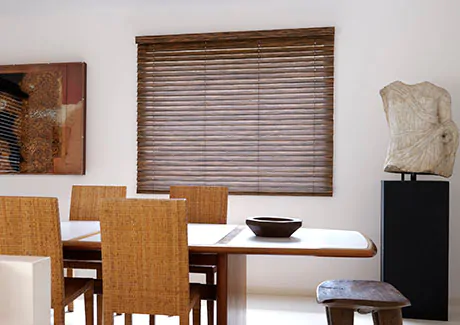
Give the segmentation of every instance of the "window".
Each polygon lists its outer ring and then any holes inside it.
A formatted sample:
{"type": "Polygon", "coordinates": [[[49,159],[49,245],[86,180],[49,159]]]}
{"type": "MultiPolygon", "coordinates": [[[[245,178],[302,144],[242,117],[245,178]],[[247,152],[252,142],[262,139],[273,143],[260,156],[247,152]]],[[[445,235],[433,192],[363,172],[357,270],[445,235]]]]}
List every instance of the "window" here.
{"type": "Polygon", "coordinates": [[[168,193],[170,185],[190,185],[227,186],[232,194],[295,195],[332,196],[333,145],[334,44],[334,27],[245,32],[235,32],[137,37],[138,51],[138,148],[137,193],[168,193]]]}

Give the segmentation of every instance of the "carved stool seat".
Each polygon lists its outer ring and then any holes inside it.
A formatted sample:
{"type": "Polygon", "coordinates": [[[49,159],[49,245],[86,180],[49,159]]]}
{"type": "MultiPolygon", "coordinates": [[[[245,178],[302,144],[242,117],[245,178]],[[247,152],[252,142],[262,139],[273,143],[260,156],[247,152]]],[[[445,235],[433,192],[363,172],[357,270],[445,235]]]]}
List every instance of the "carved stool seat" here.
{"type": "Polygon", "coordinates": [[[329,325],[352,325],[354,310],[363,313],[372,313],[373,319],[375,325],[402,325],[402,317],[401,310],[403,307],[410,306],[410,301],[391,285],[385,282],[373,281],[347,280],[332,280],[321,283],[317,288],[317,302],[326,306],[327,319],[329,325]]]}

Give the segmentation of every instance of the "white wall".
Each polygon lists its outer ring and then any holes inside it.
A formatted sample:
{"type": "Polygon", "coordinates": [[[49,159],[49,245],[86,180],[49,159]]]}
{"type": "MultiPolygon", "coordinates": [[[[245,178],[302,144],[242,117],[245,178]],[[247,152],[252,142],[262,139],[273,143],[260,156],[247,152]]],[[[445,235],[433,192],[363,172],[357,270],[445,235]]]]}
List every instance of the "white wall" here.
{"type": "MultiPolygon", "coordinates": [[[[458,31],[460,27],[460,2],[452,0],[245,0],[222,1],[202,0],[189,1],[181,0],[121,0],[29,1],[2,3],[0,14],[0,64],[83,61],[88,63],[87,140],[87,174],[83,176],[0,176],[0,195],[38,195],[59,197],[62,219],[67,218],[71,184],[127,184],[129,196],[135,196],[136,166],[136,49],[134,37],[140,35],[332,26],[336,27],[335,155],[334,194],[333,198],[231,196],[229,204],[229,223],[243,223],[246,217],[257,215],[277,215],[301,217],[306,227],[338,228],[359,230],[372,238],[380,246],[380,180],[398,177],[381,172],[389,136],[378,91],[384,86],[397,79],[410,83],[428,80],[447,89],[452,94],[454,119],[460,123],[460,75],[458,31]]],[[[320,281],[329,278],[379,279],[379,256],[372,259],[335,259],[300,257],[250,257],[249,262],[249,285],[251,291],[309,294],[320,281]]],[[[459,167],[457,163],[451,182],[451,297],[460,298],[460,237],[455,235],[460,229],[459,211],[460,201],[455,198],[460,194],[459,167]]]]}

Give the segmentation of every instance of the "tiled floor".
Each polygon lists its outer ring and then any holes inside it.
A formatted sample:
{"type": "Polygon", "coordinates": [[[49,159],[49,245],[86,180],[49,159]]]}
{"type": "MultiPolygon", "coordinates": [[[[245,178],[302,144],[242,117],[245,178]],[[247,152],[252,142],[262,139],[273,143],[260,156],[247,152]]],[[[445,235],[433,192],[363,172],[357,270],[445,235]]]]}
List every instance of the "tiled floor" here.
{"type": "MultiPolygon", "coordinates": [[[[281,324],[298,325],[310,324],[319,325],[327,325],[326,319],[323,308],[315,303],[314,298],[304,297],[268,296],[249,295],[248,300],[247,325],[277,325],[281,324]]],[[[444,322],[413,320],[404,320],[404,325],[460,325],[460,305],[450,307],[450,322],[444,322]]],[[[84,309],[83,300],[80,299],[76,301],[75,312],[66,314],[66,325],[84,325],[84,309]]],[[[168,325],[179,324],[177,317],[167,317],[157,316],[156,325],[168,325]]],[[[372,320],[371,316],[355,314],[355,325],[372,325],[372,320]]],[[[134,315],[133,322],[134,325],[148,325],[148,316],[140,315],[134,315]]],[[[120,325],[124,324],[123,316],[116,316],[114,325],[120,325]]],[[[205,302],[203,305],[203,313],[202,324],[206,325],[205,306],[205,302]]]]}

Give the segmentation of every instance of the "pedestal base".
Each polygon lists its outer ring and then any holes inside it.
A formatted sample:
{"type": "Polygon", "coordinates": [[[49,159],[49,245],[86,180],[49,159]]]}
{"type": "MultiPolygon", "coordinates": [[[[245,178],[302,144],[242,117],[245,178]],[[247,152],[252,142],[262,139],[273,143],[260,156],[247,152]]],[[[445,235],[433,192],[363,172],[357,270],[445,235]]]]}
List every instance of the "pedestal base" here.
{"type": "Polygon", "coordinates": [[[448,320],[448,268],[449,218],[449,183],[445,181],[382,181],[381,280],[392,284],[411,301],[412,306],[403,309],[403,317],[408,318],[436,320],[448,320]]]}
{"type": "Polygon", "coordinates": [[[0,255],[0,324],[29,325],[50,325],[51,296],[51,266],[49,257],[15,256],[5,256],[0,255]]]}

